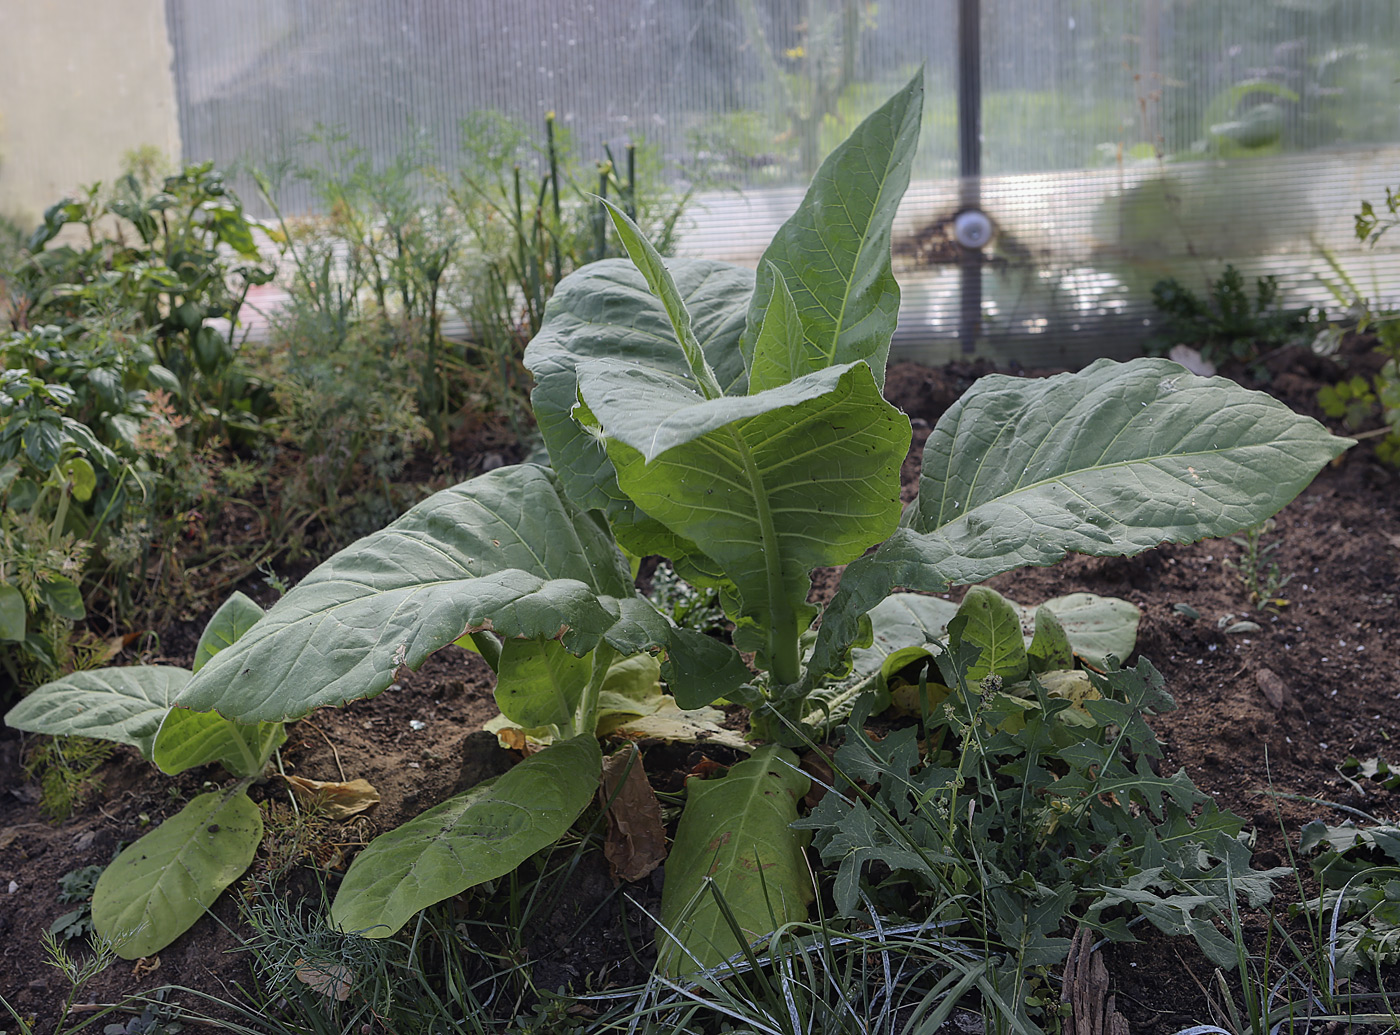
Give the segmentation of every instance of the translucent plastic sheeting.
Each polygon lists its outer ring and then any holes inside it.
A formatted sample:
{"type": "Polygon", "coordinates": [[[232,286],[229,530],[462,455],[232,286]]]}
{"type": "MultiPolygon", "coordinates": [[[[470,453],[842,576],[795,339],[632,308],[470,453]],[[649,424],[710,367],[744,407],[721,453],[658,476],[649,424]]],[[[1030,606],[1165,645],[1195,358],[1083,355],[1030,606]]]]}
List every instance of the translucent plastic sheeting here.
{"type": "MultiPolygon", "coordinates": [[[[895,353],[934,361],[974,342],[980,352],[1033,365],[1070,364],[1095,355],[1134,353],[1152,329],[1151,284],[1171,274],[1199,289],[1231,261],[1248,276],[1276,272],[1283,304],[1344,308],[1323,281],[1344,282],[1373,299],[1400,303],[1400,264],[1393,251],[1360,250],[1352,236],[1352,218],[1363,197],[1377,200],[1400,179],[1400,4],[1390,0],[865,0],[517,0],[507,3],[431,0],[167,0],[185,157],[268,167],[298,152],[309,133],[334,130],[376,164],[412,149],[449,169],[460,153],[462,117],[482,108],[506,113],[539,137],[546,111],[555,111],[585,162],[644,137],[679,181],[703,183],[681,250],[752,263],[796,200],[815,165],[870,109],[923,64],[928,92],[920,150],[895,244],[906,297],[895,353]],[[977,63],[981,179],[958,182],[958,62],[977,63]],[[969,268],[979,292],[970,296],[948,228],[959,207],[977,203],[995,222],[997,235],[969,268]],[[957,11],[979,8],[979,50],[958,53],[957,11]]],[[[310,192],[291,177],[281,201],[289,213],[312,207],[310,192]]]]}
{"type": "MultiPolygon", "coordinates": [[[[1129,355],[1140,351],[1161,320],[1151,304],[1151,286],[1169,275],[1200,291],[1231,262],[1246,276],[1252,297],[1254,276],[1276,275],[1281,299],[1289,306],[1315,305],[1338,317],[1357,294],[1400,308],[1400,249],[1372,249],[1356,242],[1352,223],[1360,197],[1379,199],[1400,170],[1400,147],[1324,151],[1262,159],[1153,163],[1136,168],[982,177],[982,207],[998,229],[981,262],[981,319],[978,354],[1032,366],[1077,364],[1100,355],[1129,355]]],[[[956,180],[912,182],[894,231],[895,268],[904,293],[894,357],[940,362],[959,354],[960,250],[952,238],[952,219],[960,209],[960,185],[956,180]]],[[[752,265],[802,195],[799,189],[745,193],[708,193],[697,197],[691,211],[696,225],[684,239],[682,251],[752,265]]]]}

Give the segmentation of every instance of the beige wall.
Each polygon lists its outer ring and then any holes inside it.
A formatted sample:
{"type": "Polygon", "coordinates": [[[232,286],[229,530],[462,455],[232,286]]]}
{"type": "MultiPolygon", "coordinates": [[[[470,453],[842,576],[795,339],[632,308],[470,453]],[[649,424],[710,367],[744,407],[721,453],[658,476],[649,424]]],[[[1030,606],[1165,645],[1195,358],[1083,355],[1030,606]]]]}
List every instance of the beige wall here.
{"type": "Polygon", "coordinates": [[[0,213],[27,221],[36,220],[43,209],[80,185],[112,178],[120,172],[124,153],[139,146],[154,145],[173,160],[179,159],[180,143],[164,0],[0,0],[0,213]]]}

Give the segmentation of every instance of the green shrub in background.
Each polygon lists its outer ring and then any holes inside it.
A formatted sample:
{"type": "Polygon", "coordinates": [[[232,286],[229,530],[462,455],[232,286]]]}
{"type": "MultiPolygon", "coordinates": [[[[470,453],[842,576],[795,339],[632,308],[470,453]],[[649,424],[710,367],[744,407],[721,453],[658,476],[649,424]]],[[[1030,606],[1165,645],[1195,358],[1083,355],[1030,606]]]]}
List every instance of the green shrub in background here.
{"type": "Polygon", "coordinates": [[[1316,331],[1317,312],[1311,307],[1288,308],[1281,305],[1276,277],[1257,277],[1252,299],[1240,272],[1228,263],[1219,278],[1208,282],[1206,296],[1202,298],[1173,277],[1158,281],[1152,288],[1153,305],[1166,319],[1154,345],[1161,355],[1178,343],[1196,347],[1204,358],[1218,366],[1231,359],[1250,363],[1278,346],[1308,341],[1316,331]]]}
{"type": "Polygon", "coordinates": [[[266,390],[248,380],[236,363],[235,336],[239,313],[250,287],[270,281],[274,271],[262,263],[241,202],[209,163],[189,166],[152,190],[132,171],[120,178],[109,193],[98,183],[86,189],[82,198],[66,198],[46,210],[43,223],[27,240],[28,256],[11,277],[22,293],[17,309],[19,327],[48,323],[69,327],[102,314],[137,332],[148,332],[156,361],[173,375],[187,415],[194,419],[200,439],[249,422],[267,402],[266,390]],[[70,224],[82,231],[59,235],[70,224]]]}
{"type": "MultiPolygon", "coordinates": [[[[1384,463],[1400,467],[1400,312],[1379,307],[1361,293],[1333,262],[1349,292],[1349,314],[1355,317],[1357,333],[1375,335],[1375,351],[1385,358],[1380,369],[1370,376],[1356,375],[1319,390],[1319,403],[1328,415],[1345,421],[1347,428],[1360,431],[1359,437],[1382,437],[1377,446],[1377,455],[1384,463]],[[1360,430],[1378,418],[1381,426],[1370,430],[1360,430]]],[[[1400,193],[1387,189],[1382,211],[1378,213],[1371,202],[1363,201],[1355,220],[1355,231],[1359,240],[1373,246],[1390,230],[1400,224],[1400,193]]]]}
{"type": "MultiPolygon", "coordinates": [[[[320,158],[285,170],[311,185],[324,214],[257,227],[220,174],[205,162],[161,179],[151,154],[134,154],[125,176],[50,206],[39,229],[2,252],[0,368],[15,374],[3,402],[0,495],[6,505],[0,554],[0,661],[16,683],[41,682],[83,663],[73,623],[98,613],[115,629],[167,622],[198,593],[219,592],[274,551],[297,555],[344,542],[380,525],[424,493],[404,472],[425,448],[444,458],[458,436],[498,424],[502,446],[527,434],[529,378],[519,360],[559,279],[581,264],[617,252],[595,193],[615,198],[666,246],[684,204],[636,170],[660,168],[645,146],[589,167],[577,160],[567,134],[548,120],[543,148],[509,120],[482,113],[464,125],[465,162],[450,178],[414,147],[381,168],[343,137],[323,131],[309,142],[320,158]],[[270,282],[275,271],[259,252],[259,229],[280,257],[289,299],[271,318],[269,341],[248,343],[240,321],[251,290],[270,282]],[[256,513],[257,543],[208,544],[208,530],[229,500],[241,498],[256,513]],[[208,586],[188,580],[191,569],[205,569],[208,586]],[[455,316],[460,327],[447,337],[444,320],[455,316]]],[[[259,177],[261,191],[276,212],[274,181],[259,177]]]]}
{"type": "Polygon", "coordinates": [[[182,540],[198,539],[220,496],[214,450],[255,433],[271,406],[271,393],[237,361],[237,317],[250,287],[269,281],[273,270],[259,262],[252,229],[239,201],[209,165],[193,165],[155,184],[150,162],[139,162],[109,189],[97,183],[47,209],[41,226],[7,257],[3,278],[8,332],[0,336],[0,496],[5,506],[0,525],[0,664],[16,684],[44,680],[79,664],[74,646],[96,642],[92,636],[74,638],[72,625],[98,606],[113,627],[142,616],[154,623],[171,617],[170,602],[183,597],[182,540]]]}
{"type": "MultiPolygon", "coordinates": [[[[621,252],[608,238],[606,216],[589,194],[614,197],[667,247],[687,197],[669,194],[654,176],[661,163],[647,147],[629,147],[619,164],[611,156],[590,168],[578,159],[568,134],[547,117],[544,147],[535,146],[525,128],[502,115],[480,111],[463,122],[463,152],[456,173],[443,172],[427,149],[411,145],[382,168],[343,135],[323,129],[307,139],[302,158],[256,179],[276,218],[269,235],[281,253],[291,300],[276,332],[277,379],[294,381],[298,394],[335,399],[390,380],[411,387],[413,410],[439,452],[484,412],[502,414],[518,439],[530,381],[519,361],[525,344],[540,326],[546,302],[560,278],[584,263],[621,252]],[[277,197],[289,177],[307,183],[320,205],[320,216],[285,218],[277,197]],[[444,327],[452,317],[457,336],[448,337],[444,327]]],[[[382,424],[383,396],[366,403],[369,424],[382,424]]],[[[284,421],[283,433],[300,441],[297,419],[284,421]]],[[[417,432],[400,426],[389,437],[400,444],[417,432]]],[[[332,485],[318,483],[312,493],[334,491],[332,485]]],[[[326,429],[308,429],[315,439],[326,429]]]]}

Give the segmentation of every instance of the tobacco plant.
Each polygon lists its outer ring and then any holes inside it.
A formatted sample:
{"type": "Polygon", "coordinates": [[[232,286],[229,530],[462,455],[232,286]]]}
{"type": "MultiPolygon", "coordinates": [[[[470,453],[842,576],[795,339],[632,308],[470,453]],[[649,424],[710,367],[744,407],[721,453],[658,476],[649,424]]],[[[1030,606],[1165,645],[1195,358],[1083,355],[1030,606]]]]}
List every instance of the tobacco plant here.
{"type": "MultiPolygon", "coordinates": [[[[250,864],[263,836],[262,814],[246,792],[287,737],[281,722],[241,724],[212,713],[196,713],[172,705],[193,672],[175,666],[145,665],[80,671],[35,689],[4,716],[7,726],[48,735],[86,737],[129,745],[169,776],[215,761],[238,780],[233,786],[196,795],[180,812],[123,850],[98,878],[92,896],[92,926],[123,958],[134,959],[156,953],[185,931],[250,864]]],[[[213,614],[196,647],[193,673],[240,637],[263,614],[260,606],[237,591],[213,614]]]]}
{"type": "Polygon", "coordinates": [[[610,213],[631,258],[589,264],[561,281],[525,358],[535,377],[534,410],[554,467],[508,466],[438,493],[316,568],[238,642],[210,660],[179,694],[179,705],[246,723],[290,721],[315,709],[377,694],[450,643],[478,648],[497,671],[497,704],[516,726],[553,729],[552,743],[495,781],[469,790],[375,840],[351,865],[331,910],[336,926],[388,937],[424,906],[504,874],[564,833],[592,799],[601,765],[596,721],[614,662],[645,652],[662,655],[661,675],[682,709],[728,700],[750,705],[753,739],[770,741],[715,785],[693,785],[667,868],[660,941],[666,968],[678,973],[719,961],[739,947],[733,930],[754,937],[804,915],[812,892],[792,819],[807,783],[782,741],[847,709],[891,651],[925,644],[938,630],[880,608],[895,587],[936,592],[1077,552],[1110,557],[1239,531],[1280,510],[1348,443],[1264,395],[1157,360],[1106,362],[1045,380],[985,377],[936,424],[925,450],[918,500],[901,508],[899,471],[911,437],[909,419],[880,395],[900,298],[890,263],[890,230],[915,151],[923,94],[918,77],[877,110],[823,163],[803,201],[767,249],[757,271],[704,259],[663,260],[619,210],[610,213]],[[717,589],[734,631],[732,645],[674,626],[635,590],[628,558],[661,554],[692,585],[717,589]],[[850,564],[815,633],[809,574],[813,567],[850,564]]]}

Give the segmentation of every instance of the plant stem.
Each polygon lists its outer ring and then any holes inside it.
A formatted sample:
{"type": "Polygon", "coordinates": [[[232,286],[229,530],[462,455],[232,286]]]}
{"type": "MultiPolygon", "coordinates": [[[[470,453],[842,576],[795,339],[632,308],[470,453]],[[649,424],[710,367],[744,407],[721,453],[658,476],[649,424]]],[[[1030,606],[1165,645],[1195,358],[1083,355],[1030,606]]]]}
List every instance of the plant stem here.
{"type": "Polygon", "coordinates": [[[588,684],[585,688],[574,719],[571,735],[592,735],[596,729],[597,721],[597,711],[602,685],[617,651],[603,641],[593,650],[592,670],[588,684]]]}
{"type": "Polygon", "coordinates": [[[555,136],[555,113],[551,111],[546,114],[546,130],[553,215],[553,225],[552,230],[554,274],[552,282],[557,283],[562,277],[562,261],[559,243],[559,235],[561,231],[561,210],[558,169],[558,160],[555,136]]]}

